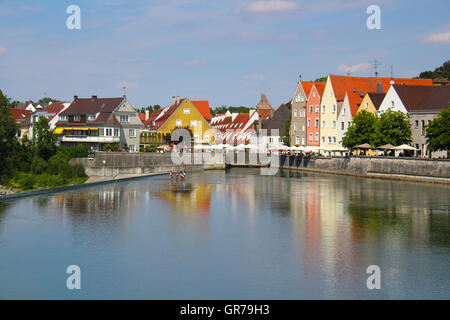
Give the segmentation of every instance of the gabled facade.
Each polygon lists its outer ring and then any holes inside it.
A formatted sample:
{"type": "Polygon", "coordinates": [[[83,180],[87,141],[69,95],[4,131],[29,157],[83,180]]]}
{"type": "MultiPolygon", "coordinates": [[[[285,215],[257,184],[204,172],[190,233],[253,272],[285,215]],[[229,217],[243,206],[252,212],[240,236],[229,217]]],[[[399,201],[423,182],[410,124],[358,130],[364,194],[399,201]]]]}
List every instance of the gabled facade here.
{"type": "Polygon", "coordinates": [[[312,87],[309,94],[307,101],[306,110],[306,124],[307,146],[320,146],[320,107],[321,97],[324,91],[326,83],[324,82],[316,82],[312,87]]]}
{"type": "Polygon", "coordinates": [[[358,109],[357,113],[362,111],[363,110],[364,110],[371,113],[375,115],[377,115],[378,110],[386,94],[384,93],[378,93],[368,92],[364,97],[358,109]]]}
{"type": "Polygon", "coordinates": [[[260,139],[260,145],[267,150],[274,148],[278,148],[282,146],[282,138],[285,134],[286,128],[286,122],[288,122],[291,116],[291,102],[283,104],[277,108],[271,118],[261,122],[261,129],[266,129],[266,135],[262,135],[259,131],[258,136],[260,139]]]}
{"type": "Polygon", "coordinates": [[[307,99],[314,83],[315,82],[300,81],[297,86],[296,90],[293,97],[291,101],[292,106],[291,108],[292,118],[291,116],[290,138],[290,142],[291,146],[306,146],[307,137],[307,129],[306,111],[307,99]]]}
{"type": "Polygon", "coordinates": [[[337,148],[335,149],[339,149],[343,148],[342,144],[342,140],[345,133],[350,126],[351,126],[353,117],[350,105],[350,99],[348,94],[346,93],[345,97],[343,102],[338,102],[338,106],[337,127],[337,148]]]}
{"type": "Polygon", "coordinates": [[[240,144],[257,144],[258,142],[256,138],[256,126],[260,119],[258,112],[252,108],[249,113],[230,113],[228,110],[225,115],[214,117],[211,121],[211,125],[215,132],[215,142],[218,143],[228,144],[236,146],[240,144]]]}
{"type": "Polygon", "coordinates": [[[21,140],[26,136],[28,135],[30,120],[30,111],[22,109],[18,109],[13,108],[9,109],[9,110],[11,114],[19,128],[18,127],[18,131],[16,135],[19,140],[21,140]]]}
{"type": "Polygon", "coordinates": [[[428,86],[432,86],[432,79],[413,79],[360,77],[356,77],[329,75],[327,81],[322,99],[321,108],[321,146],[333,149],[340,148],[339,139],[341,135],[338,131],[338,103],[344,103],[345,96],[348,95],[348,102],[352,116],[357,112],[367,92],[372,92],[385,93],[388,89],[391,83],[404,85],[417,84],[428,86]]]}
{"type": "Polygon", "coordinates": [[[416,154],[424,157],[428,156],[435,157],[447,157],[446,151],[433,152],[431,156],[427,149],[426,136],[426,129],[428,124],[437,117],[440,112],[450,106],[450,86],[446,85],[429,87],[431,86],[392,85],[388,91],[379,109],[380,114],[390,109],[394,111],[400,111],[408,115],[411,126],[412,136],[412,145],[418,150],[416,154]]]}
{"type": "Polygon", "coordinates": [[[95,95],[90,98],[79,98],[75,96],[73,101],[70,106],[59,114],[54,133],[58,135],[60,143],[65,146],[70,147],[79,144],[83,144],[89,146],[92,150],[101,151],[106,144],[115,145],[121,148],[128,147],[130,152],[135,152],[139,151],[139,131],[143,128],[143,124],[139,118],[138,114],[128,101],[125,96],[121,98],[99,98],[95,95]]]}
{"type": "Polygon", "coordinates": [[[211,113],[208,101],[192,101],[187,98],[180,99],[178,98],[173,100],[173,102],[171,106],[158,110],[154,111],[146,122],[146,126],[151,133],[156,133],[160,135],[171,135],[174,130],[178,128],[186,128],[192,133],[194,142],[197,143],[212,143],[214,140],[214,132],[209,122],[211,119],[211,113]]]}

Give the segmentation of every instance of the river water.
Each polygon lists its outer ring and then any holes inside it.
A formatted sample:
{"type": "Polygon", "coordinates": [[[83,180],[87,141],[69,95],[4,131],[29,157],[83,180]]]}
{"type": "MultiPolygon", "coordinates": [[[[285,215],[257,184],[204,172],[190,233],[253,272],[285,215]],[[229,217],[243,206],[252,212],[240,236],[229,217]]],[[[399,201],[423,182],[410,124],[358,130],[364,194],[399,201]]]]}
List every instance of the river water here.
{"type": "Polygon", "coordinates": [[[170,182],[167,177],[159,176],[83,189],[70,192],[21,199],[0,204],[0,298],[81,299],[312,299],[450,299],[450,206],[448,186],[360,178],[332,175],[283,171],[274,176],[261,176],[258,169],[233,169],[227,172],[219,171],[191,173],[184,182],[170,182]],[[81,270],[81,290],[68,290],[66,286],[66,267],[77,264],[81,270]],[[368,290],[367,285],[367,268],[372,264],[380,267],[381,289],[368,290]]]}

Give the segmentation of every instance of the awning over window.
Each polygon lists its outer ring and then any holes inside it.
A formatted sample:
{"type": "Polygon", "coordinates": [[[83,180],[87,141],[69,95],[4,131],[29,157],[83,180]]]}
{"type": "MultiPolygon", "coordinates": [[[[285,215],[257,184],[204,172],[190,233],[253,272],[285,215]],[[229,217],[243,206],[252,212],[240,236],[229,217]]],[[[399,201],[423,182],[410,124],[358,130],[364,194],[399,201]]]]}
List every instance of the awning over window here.
{"type": "Polygon", "coordinates": [[[64,130],[64,128],[56,128],[53,133],[56,134],[61,134],[64,130]]]}

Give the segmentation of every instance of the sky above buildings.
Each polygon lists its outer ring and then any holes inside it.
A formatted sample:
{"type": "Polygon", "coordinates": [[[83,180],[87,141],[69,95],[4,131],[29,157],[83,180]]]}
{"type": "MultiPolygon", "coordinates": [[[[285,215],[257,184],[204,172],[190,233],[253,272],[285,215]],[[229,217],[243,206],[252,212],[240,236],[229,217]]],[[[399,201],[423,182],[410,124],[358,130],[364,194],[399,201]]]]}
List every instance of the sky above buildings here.
{"type": "Polygon", "coordinates": [[[426,70],[433,70],[450,58],[450,2],[446,0],[369,0],[260,0],[71,0],[40,1],[36,0],[0,0],[0,89],[10,97],[17,100],[37,100],[44,95],[72,102],[74,94],[83,97],[95,94],[101,97],[121,96],[125,85],[127,97],[135,108],[155,104],[168,105],[174,95],[200,100],[209,100],[212,107],[226,105],[255,107],[263,91],[275,108],[292,98],[300,74],[303,80],[311,80],[330,74],[369,76],[375,74],[371,62],[376,59],[382,63],[379,67],[379,76],[389,76],[392,64],[395,77],[413,77],[426,70]],[[66,27],[67,7],[74,4],[81,8],[81,30],[70,30],[66,27]],[[366,25],[368,5],[377,4],[381,10],[381,30],[369,30],[366,25]]]}

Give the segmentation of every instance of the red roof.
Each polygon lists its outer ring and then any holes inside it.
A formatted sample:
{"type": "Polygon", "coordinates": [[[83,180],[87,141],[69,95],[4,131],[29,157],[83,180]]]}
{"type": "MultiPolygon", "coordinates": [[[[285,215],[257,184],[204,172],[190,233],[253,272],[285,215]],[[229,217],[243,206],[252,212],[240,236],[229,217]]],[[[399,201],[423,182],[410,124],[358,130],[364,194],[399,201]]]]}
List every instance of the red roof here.
{"type": "Polygon", "coordinates": [[[326,82],[315,82],[314,84],[317,91],[320,97],[324,96],[323,95],[324,90],[326,85],[326,82]]]}
{"type": "Polygon", "coordinates": [[[312,88],[312,87],[315,83],[311,81],[301,81],[301,84],[302,86],[306,97],[308,97],[312,88]]]}
{"type": "Polygon", "coordinates": [[[30,111],[22,109],[18,109],[10,108],[9,110],[15,120],[27,120],[31,113],[30,112],[30,111]]]}
{"type": "Polygon", "coordinates": [[[210,121],[212,117],[211,114],[209,103],[208,101],[191,101],[192,103],[196,108],[202,115],[207,121],[210,121]]]}
{"type": "Polygon", "coordinates": [[[261,109],[257,111],[262,121],[267,120],[272,114],[272,110],[270,109],[261,109]]]}
{"type": "MultiPolygon", "coordinates": [[[[151,127],[150,130],[157,130],[161,128],[167,120],[187,98],[184,98],[180,100],[179,104],[175,104],[169,107],[168,107],[154,111],[150,116],[148,120],[144,123],[146,127],[151,127]],[[151,124],[154,120],[154,124],[152,127],[151,124]]],[[[208,101],[190,101],[193,105],[209,123],[211,119],[211,113],[208,101]]]]}
{"type": "Polygon", "coordinates": [[[381,84],[381,89],[382,93],[386,93],[390,86],[390,82],[394,81],[395,84],[416,85],[421,85],[432,86],[432,79],[405,79],[401,78],[357,77],[330,75],[330,79],[337,102],[344,100],[346,92],[348,95],[352,116],[356,113],[366,93],[371,92],[378,92],[378,85],[381,84]]]}
{"type": "Polygon", "coordinates": [[[50,120],[52,119],[62,111],[64,107],[64,102],[57,102],[51,104],[42,111],[44,111],[48,113],[54,114],[50,120]]]}
{"type": "Polygon", "coordinates": [[[144,122],[146,117],[145,113],[138,113],[139,119],[144,122]]]}

